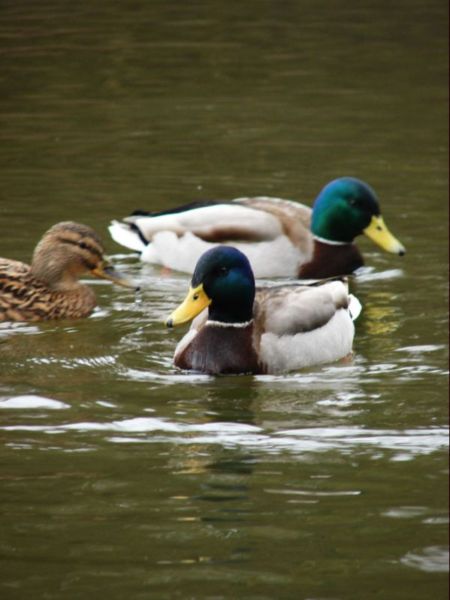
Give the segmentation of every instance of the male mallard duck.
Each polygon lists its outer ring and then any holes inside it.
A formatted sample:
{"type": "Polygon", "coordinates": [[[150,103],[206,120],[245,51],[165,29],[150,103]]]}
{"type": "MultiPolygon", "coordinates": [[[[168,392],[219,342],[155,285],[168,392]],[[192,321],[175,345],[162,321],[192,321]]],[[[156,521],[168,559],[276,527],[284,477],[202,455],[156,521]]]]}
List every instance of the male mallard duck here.
{"type": "Polygon", "coordinates": [[[322,189],[314,204],[313,209],[292,201],[266,197],[242,198],[227,202],[198,202],[154,214],[138,211],[121,222],[114,221],[108,229],[116,242],[141,253],[142,260],[185,272],[192,273],[199,258],[207,249],[219,243],[233,245],[246,254],[250,261],[255,277],[275,277],[324,278],[351,273],[364,264],[361,253],[353,242],[354,238],[363,233],[388,252],[400,255],[406,253],[403,245],[391,235],[384,223],[375,193],[365,182],[346,176],[331,182],[322,189]]]}
{"type": "Polygon", "coordinates": [[[96,304],[95,294],[90,288],[79,282],[79,277],[88,272],[97,277],[111,280],[121,285],[132,286],[123,276],[107,263],[103,255],[104,251],[100,238],[90,227],[73,222],[63,222],[55,225],[48,230],[35,248],[31,265],[0,257],[0,321],[39,321],[52,319],[85,317],[91,313],[96,304]]]}
{"type": "Polygon", "coordinates": [[[255,300],[255,281],[249,261],[243,253],[230,246],[219,246],[207,251],[200,259],[195,268],[189,292],[185,300],[170,316],[166,324],[170,327],[188,322],[198,314],[189,331],[176,347],[174,364],[182,369],[193,370],[212,374],[227,373],[273,373],[294,370],[343,358],[351,352],[354,333],[353,319],[357,317],[361,308],[358,300],[348,293],[347,285],[342,281],[330,281],[317,286],[289,285],[262,288],[257,290],[255,300]]]}

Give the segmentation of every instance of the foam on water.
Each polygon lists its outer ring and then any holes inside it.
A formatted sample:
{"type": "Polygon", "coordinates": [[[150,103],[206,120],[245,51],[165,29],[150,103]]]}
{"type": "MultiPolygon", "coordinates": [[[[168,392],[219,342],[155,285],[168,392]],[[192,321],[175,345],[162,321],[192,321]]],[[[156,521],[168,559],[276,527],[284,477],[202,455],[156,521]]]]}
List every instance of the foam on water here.
{"type": "Polygon", "coordinates": [[[36,409],[61,410],[71,408],[68,404],[55,400],[35,395],[24,395],[11,398],[0,399],[0,409],[23,409],[21,410],[36,409]]]}

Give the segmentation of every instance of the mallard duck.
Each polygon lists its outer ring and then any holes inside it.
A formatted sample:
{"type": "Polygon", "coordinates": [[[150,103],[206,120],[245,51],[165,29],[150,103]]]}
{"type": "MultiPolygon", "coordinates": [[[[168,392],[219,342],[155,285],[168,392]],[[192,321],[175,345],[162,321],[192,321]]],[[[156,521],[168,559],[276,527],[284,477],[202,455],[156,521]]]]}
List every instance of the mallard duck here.
{"type": "Polygon", "coordinates": [[[50,228],[44,235],[34,250],[31,266],[21,262],[0,257],[0,321],[37,321],[66,318],[78,318],[88,316],[96,305],[95,293],[89,287],[79,282],[79,277],[88,273],[100,278],[109,279],[120,285],[134,286],[105,261],[103,246],[99,237],[94,230],[87,226],[73,222],[61,222],[50,228]]]}
{"type": "Polygon", "coordinates": [[[116,242],[140,253],[143,261],[159,264],[180,271],[192,273],[199,258],[208,248],[218,244],[230,244],[244,252],[249,259],[256,278],[273,277],[323,278],[349,274],[364,264],[362,256],[353,240],[363,233],[388,252],[400,255],[405,253],[404,247],[389,231],[384,223],[375,193],[365,182],[349,177],[333,180],[321,190],[312,209],[296,202],[268,197],[242,198],[227,202],[196,202],[170,210],[156,213],[136,212],[122,222],[113,221],[109,228],[110,234],[116,242]]]}
{"type": "Polygon", "coordinates": [[[188,322],[195,317],[190,329],[175,349],[174,364],[179,368],[212,374],[231,373],[278,373],[338,360],[351,354],[354,333],[353,319],[358,316],[361,306],[356,298],[348,293],[347,282],[336,280],[313,286],[299,284],[259,288],[255,292],[255,282],[250,263],[243,253],[231,246],[217,246],[204,253],[196,265],[187,298],[171,315],[165,324],[170,327],[188,322]]]}

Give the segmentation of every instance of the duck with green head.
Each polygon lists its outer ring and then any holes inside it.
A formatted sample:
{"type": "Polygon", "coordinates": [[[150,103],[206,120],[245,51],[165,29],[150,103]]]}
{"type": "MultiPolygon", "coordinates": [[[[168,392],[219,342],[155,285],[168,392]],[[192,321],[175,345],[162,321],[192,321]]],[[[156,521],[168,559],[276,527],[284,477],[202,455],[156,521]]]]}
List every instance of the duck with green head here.
{"type": "Polygon", "coordinates": [[[234,246],[248,256],[255,278],[276,277],[318,278],[350,274],[364,264],[362,256],[354,241],[357,236],[364,234],[386,251],[400,256],[405,253],[404,247],[389,231],[384,223],[376,194],[368,184],[351,177],[342,177],[327,184],[319,194],[312,209],[294,201],[265,197],[240,198],[229,202],[198,202],[157,213],[138,211],[121,222],[114,221],[108,230],[117,242],[139,252],[142,260],[177,270],[192,273],[199,258],[209,248],[222,244],[234,246]]]}
{"type": "Polygon", "coordinates": [[[313,206],[311,222],[311,230],[314,241],[314,246],[312,259],[300,267],[299,277],[326,277],[353,272],[364,264],[363,258],[354,241],[357,236],[364,234],[385,251],[401,256],[405,254],[405,248],[389,231],[384,222],[376,195],[370,186],[356,178],[344,177],[335,180],[326,185],[319,194],[313,206]]]}
{"type": "Polygon", "coordinates": [[[316,286],[296,285],[266,287],[255,290],[255,282],[250,263],[243,253],[231,246],[218,246],[207,251],[197,263],[186,299],[169,317],[166,323],[170,328],[193,320],[190,330],[179,343],[175,351],[174,362],[178,368],[212,374],[273,373],[296,370],[313,365],[339,360],[351,354],[354,332],[353,320],[359,315],[360,305],[356,298],[349,294],[346,282],[341,280],[330,281],[316,286]]]}

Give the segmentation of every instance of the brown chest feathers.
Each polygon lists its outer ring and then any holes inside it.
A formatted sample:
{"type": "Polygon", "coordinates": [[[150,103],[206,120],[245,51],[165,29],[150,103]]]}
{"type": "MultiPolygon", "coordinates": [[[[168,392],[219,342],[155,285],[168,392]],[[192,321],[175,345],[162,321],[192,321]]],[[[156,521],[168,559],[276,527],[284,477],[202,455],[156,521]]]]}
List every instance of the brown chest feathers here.
{"type": "Polygon", "coordinates": [[[264,369],[260,364],[253,343],[253,323],[245,327],[239,327],[222,325],[206,324],[194,338],[190,344],[175,357],[175,365],[182,369],[193,370],[210,374],[220,374],[263,373],[264,369]]]}
{"type": "Polygon", "coordinates": [[[356,245],[352,244],[347,244],[337,245],[324,243],[314,239],[314,247],[312,259],[307,263],[302,265],[299,270],[299,278],[305,278],[318,279],[350,274],[363,265],[364,263],[362,256],[356,245]]]}

